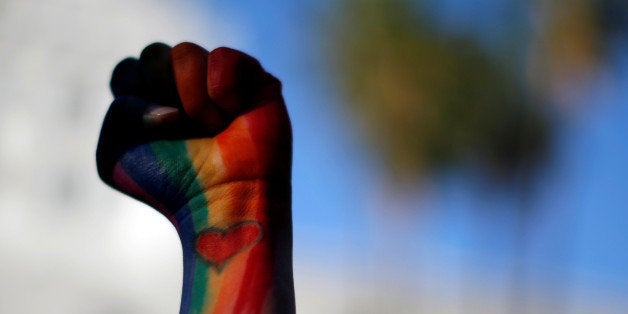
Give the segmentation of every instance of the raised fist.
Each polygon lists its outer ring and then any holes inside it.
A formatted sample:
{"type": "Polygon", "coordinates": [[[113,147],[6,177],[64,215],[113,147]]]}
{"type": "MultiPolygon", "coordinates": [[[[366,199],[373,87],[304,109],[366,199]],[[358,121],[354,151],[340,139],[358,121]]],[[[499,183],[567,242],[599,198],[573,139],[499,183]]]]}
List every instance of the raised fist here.
{"type": "Polygon", "coordinates": [[[257,60],[239,51],[227,48],[219,48],[209,52],[195,44],[183,43],[171,48],[157,42],[145,48],[138,59],[128,58],[119,63],[113,71],[111,89],[115,98],[105,117],[96,154],[99,175],[108,185],[153,207],[168,217],[176,227],[182,241],[184,256],[184,282],[181,313],[203,313],[244,312],[261,313],[294,312],[294,302],[292,289],[290,188],[292,139],[289,119],[281,94],[281,83],[262,68],[257,60]]]}

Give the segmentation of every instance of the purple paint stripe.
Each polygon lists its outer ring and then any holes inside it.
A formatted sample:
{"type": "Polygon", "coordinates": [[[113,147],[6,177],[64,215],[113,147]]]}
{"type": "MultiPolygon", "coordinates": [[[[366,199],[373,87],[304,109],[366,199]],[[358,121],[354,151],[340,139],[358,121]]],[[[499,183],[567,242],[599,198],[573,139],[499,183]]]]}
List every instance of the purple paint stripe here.
{"type": "Polygon", "coordinates": [[[113,180],[114,184],[135,198],[140,200],[155,208],[159,211],[166,215],[170,220],[173,220],[173,215],[169,213],[165,205],[156,200],[153,196],[146,191],[139,185],[133,179],[122,167],[119,162],[115,164],[113,171],[113,180]]]}

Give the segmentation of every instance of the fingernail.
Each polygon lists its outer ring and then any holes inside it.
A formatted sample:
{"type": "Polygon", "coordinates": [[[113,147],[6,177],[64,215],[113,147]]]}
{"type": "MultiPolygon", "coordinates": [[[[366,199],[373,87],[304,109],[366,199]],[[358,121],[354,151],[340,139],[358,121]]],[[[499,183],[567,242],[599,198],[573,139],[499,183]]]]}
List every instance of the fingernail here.
{"type": "Polygon", "coordinates": [[[144,123],[149,126],[155,126],[173,122],[179,117],[179,109],[172,107],[155,105],[148,108],[147,112],[143,116],[144,123]]]}

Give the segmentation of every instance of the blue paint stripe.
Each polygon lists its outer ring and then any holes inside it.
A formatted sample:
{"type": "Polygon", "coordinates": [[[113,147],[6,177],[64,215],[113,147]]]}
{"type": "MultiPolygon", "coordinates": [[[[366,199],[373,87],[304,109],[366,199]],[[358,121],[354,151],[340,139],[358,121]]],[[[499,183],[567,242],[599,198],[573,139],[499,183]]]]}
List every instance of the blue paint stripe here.
{"type": "Polygon", "coordinates": [[[180,313],[189,313],[191,308],[192,300],[192,290],[194,281],[196,261],[195,260],[195,232],[193,220],[191,214],[190,208],[185,206],[175,214],[174,218],[177,222],[179,227],[178,230],[182,245],[184,270],[183,279],[183,285],[181,303],[180,313]]]}
{"type": "MultiPolygon", "coordinates": [[[[180,188],[170,180],[167,170],[162,167],[151,147],[148,143],[134,147],[121,157],[119,162],[122,167],[132,179],[148,193],[159,199],[169,210],[175,210],[184,206],[187,202],[186,197],[180,193],[180,188]]],[[[168,215],[174,213],[164,213],[168,215]]]]}

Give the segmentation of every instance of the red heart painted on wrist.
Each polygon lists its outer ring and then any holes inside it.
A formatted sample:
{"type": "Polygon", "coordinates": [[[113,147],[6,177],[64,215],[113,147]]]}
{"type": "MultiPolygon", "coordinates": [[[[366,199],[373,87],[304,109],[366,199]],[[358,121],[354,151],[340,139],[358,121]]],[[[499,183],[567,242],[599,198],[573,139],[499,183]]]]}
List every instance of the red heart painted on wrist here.
{"type": "Polygon", "coordinates": [[[260,241],[263,235],[261,226],[258,222],[252,221],[246,221],[233,225],[227,229],[213,228],[209,228],[205,229],[198,235],[196,243],[196,250],[199,255],[208,262],[220,269],[225,261],[239,253],[247,249],[260,241]]]}

